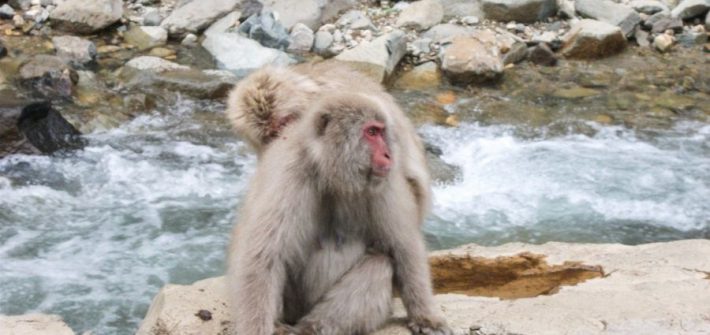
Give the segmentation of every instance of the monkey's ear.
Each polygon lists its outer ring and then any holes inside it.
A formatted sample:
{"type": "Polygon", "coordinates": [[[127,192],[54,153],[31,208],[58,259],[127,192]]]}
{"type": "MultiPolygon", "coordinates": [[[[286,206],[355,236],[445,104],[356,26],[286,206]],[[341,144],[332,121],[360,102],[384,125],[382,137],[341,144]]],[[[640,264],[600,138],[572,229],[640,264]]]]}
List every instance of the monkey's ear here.
{"type": "Polygon", "coordinates": [[[323,136],[326,129],[326,128],[331,120],[331,116],[328,113],[324,113],[318,116],[316,123],[316,132],[318,136],[323,136]]]}

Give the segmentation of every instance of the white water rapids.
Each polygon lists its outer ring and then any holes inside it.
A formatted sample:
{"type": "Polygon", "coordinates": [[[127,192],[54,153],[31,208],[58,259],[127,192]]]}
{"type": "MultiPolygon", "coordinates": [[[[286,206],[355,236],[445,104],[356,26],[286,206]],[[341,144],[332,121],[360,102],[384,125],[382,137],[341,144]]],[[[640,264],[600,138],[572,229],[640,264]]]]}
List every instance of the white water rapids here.
{"type": "MultiPolygon", "coordinates": [[[[220,117],[214,117],[222,106],[183,101],[168,113],[140,117],[116,130],[88,135],[90,145],[83,151],[57,156],[12,156],[0,159],[0,314],[21,314],[35,311],[62,315],[75,331],[93,330],[95,334],[131,334],[142,319],[154,294],[166,283],[185,284],[222,273],[225,249],[239,199],[244,190],[255,159],[230,133],[220,117]]],[[[596,136],[572,135],[523,139],[515,136],[512,127],[466,124],[458,128],[422,127],[423,138],[441,148],[445,162],[462,167],[461,178],[452,184],[435,186],[435,207],[425,229],[432,247],[439,248],[469,242],[493,245],[513,241],[540,243],[547,241],[604,242],[637,243],[710,236],[710,125],[683,122],[672,129],[639,135],[632,130],[594,125],[596,136]]]]}

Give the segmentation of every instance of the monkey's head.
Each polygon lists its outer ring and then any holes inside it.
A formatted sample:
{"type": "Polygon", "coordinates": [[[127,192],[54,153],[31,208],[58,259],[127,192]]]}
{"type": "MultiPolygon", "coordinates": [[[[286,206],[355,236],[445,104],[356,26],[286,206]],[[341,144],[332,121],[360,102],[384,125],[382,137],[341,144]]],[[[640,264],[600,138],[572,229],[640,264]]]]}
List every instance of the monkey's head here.
{"type": "Polygon", "coordinates": [[[316,106],[311,120],[312,134],[315,138],[310,149],[310,154],[323,185],[333,191],[344,193],[360,192],[369,187],[376,187],[388,179],[398,161],[397,156],[396,135],[388,115],[382,111],[384,105],[366,95],[358,94],[341,94],[325,98],[316,106]]]}

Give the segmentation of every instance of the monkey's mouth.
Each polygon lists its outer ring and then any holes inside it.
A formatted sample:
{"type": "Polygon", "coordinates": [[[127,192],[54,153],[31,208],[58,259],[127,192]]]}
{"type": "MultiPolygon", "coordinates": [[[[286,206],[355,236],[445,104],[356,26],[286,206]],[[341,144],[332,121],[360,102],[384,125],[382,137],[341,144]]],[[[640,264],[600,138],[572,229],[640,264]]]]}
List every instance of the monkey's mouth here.
{"type": "Polygon", "coordinates": [[[378,167],[376,166],[372,168],[371,172],[374,176],[383,178],[387,176],[388,175],[390,171],[390,167],[378,167]]]}

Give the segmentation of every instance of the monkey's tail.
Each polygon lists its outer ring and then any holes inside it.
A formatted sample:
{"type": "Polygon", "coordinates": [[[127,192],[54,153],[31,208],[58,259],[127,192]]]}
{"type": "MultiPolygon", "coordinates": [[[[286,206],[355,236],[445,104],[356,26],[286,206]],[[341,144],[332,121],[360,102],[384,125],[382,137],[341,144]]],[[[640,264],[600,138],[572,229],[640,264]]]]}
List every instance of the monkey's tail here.
{"type": "Polygon", "coordinates": [[[318,84],[309,78],[288,68],[269,66],[256,71],[238,83],[229,95],[226,114],[237,134],[252,145],[257,152],[261,152],[264,146],[281,132],[286,126],[299,117],[306,105],[308,98],[318,90],[318,84]]]}

